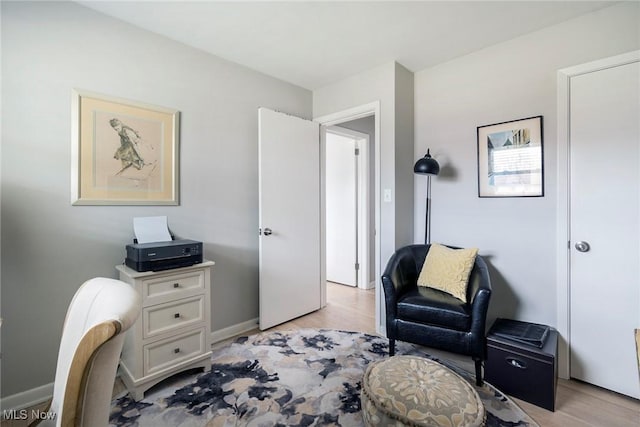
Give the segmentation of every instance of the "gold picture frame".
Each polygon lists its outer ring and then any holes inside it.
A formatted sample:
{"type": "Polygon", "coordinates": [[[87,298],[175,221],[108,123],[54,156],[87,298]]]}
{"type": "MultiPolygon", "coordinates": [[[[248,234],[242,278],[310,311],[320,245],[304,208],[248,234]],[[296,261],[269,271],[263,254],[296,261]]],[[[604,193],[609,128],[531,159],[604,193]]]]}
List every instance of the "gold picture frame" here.
{"type": "Polygon", "coordinates": [[[71,205],[179,205],[179,112],[176,110],[74,89],[72,93],[72,140],[71,205]]]}

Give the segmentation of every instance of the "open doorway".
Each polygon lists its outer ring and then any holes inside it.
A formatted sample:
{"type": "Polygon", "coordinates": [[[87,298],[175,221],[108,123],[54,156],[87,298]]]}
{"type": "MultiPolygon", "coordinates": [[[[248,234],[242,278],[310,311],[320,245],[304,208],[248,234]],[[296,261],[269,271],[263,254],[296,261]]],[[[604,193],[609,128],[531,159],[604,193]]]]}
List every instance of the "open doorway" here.
{"type": "Polygon", "coordinates": [[[375,321],[377,333],[384,334],[384,311],[382,289],[380,281],[381,269],[380,251],[381,251],[380,233],[376,231],[380,229],[380,138],[380,104],[378,100],[370,103],[335,112],[324,116],[315,117],[314,120],[320,124],[321,154],[321,223],[321,252],[322,278],[321,303],[324,308],[326,304],[326,237],[324,175],[324,165],[326,128],[332,126],[339,126],[369,134],[370,148],[368,156],[369,162],[370,195],[369,200],[370,207],[369,236],[368,250],[369,256],[369,287],[375,288],[375,321]],[[367,121],[367,128],[359,127],[367,121]],[[366,119],[361,122],[360,119],[366,119]]]}
{"type": "Polygon", "coordinates": [[[326,264],[326,279],[331,282],[366,289],[375,286],[371,282],[373,261],[369,243],[373,240],[371,222],[373,206],[370,195],[370,189],[373,185],[370,173],[370,133],[374,131],[374,117],[370,116],[336,126],[324,127],[325,154],[324,165],[326,264]],[[352,130],[353,126],[366,132],[352,130]]]}

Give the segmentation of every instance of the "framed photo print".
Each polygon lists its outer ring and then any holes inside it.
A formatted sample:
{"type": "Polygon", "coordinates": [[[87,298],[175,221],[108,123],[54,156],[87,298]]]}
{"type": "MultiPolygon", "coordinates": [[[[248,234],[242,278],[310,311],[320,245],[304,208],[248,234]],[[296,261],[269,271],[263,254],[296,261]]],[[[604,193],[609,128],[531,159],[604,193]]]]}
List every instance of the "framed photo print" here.
{"type": "Polygon", "coordinates": [[[71,197],[73,205],[179,205],[179,196],[178,156],[179,152],[179,111],[82,91],[74,90],[72,96],[72,146],[71,197]]]}
{"type": "Polygon", "coordinates": [[[537,116],[529,118],[477,127],[478,175],[478,197],[539,197],[544,196],[543,151],[543,116],[537,116]]]}

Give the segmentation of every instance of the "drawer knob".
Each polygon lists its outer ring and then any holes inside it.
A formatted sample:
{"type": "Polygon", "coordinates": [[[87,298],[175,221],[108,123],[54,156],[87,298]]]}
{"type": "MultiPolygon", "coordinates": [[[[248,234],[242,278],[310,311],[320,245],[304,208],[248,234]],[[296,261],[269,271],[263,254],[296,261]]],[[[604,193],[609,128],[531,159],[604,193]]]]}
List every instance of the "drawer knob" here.
{"type": "Polygon", "coordinates": [[[173,350],[175,354],[179,353],[180,352],[180,348],[176,348],[173,350]]]}
{"type": "Polygon", "coordinates": [[[180,318],[180,313],[175,313],[174,316],[175,319],[180,318]]]}
{"type": "Polygon", "coordinates": [[[180,284],[178,283],[174,283],[173,286],[175,288],[179,288],[180,286],[180,284]]]}

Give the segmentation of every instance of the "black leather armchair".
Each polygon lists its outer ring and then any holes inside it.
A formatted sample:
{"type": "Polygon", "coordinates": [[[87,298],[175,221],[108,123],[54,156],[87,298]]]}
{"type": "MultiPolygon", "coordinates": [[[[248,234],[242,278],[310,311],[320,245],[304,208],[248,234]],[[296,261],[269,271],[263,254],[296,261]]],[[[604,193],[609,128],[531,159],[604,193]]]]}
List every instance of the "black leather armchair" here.
{"type": "Polygon", "coordinates": [[[382,277],[382,281],[385,295],[387,336],[389,340],[389,350],[391,357],[395,352],[395,341],[398,340],[440,349],[459,354],[471,356],[475,362],[476,383],[482,386],[482,361],[486,359],[486,317],[491,295],[490,278],[486,264],[480,256],[476,257],[475,264],[470,274],[467,292],[467,303],[439,290],[416,285],[417,281],[429,249],[430,245],[419,244],[404,247],[397,250],[389,261],[382,277]]]}

